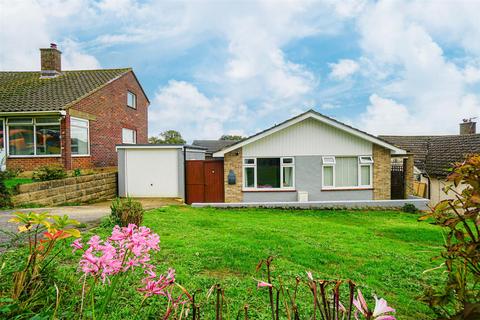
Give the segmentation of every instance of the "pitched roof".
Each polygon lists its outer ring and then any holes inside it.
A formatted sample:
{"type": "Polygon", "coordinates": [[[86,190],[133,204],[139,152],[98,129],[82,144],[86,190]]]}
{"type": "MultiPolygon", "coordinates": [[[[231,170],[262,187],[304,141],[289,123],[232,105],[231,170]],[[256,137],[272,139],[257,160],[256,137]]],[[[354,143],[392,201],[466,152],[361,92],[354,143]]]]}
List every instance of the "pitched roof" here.
{"type": "Polygon", "coordinates": [[[121,69],[109,69],[93,70],[71,71],[63,71],[60,76],[52,78],[40,78],[40,72],[0,72],[0,112],[17,112],[40,111],[58,111],[63,110],[71,104],[96,91],[102,87],[132,70],[131,68],[125,68],[121,69]]]}
{"type": "Polygon", "coordinates": [[[432,136],[380,136],[384,139],[401,148],[408,150],[414,154],[414,160],[416,167],[431,176],[443,177],[448,174],[448,169],[456,162],[463,161],[467,155],[475,153],[480,153],[480,134],[469,134],[465,135],[454,135],[432,136]]]}
{"type": "Polygon", "coordinates": [[[218,151],[233,144],[237,143],[237,141],[231,140],[194,140],[192,144],[192,145],[197,146],[203,147],[207,149],[207,153],[213,153],[218,151]]]}
{"type": "Polygon", "coordinates": [[[313,118],[327,124],[366,140],[391,150],[397,154],[405,154],[405,151],[383,139],[358,129],[322,114],[312,109],[305,112],[262,131],[235,143],[216,152],[215,156],[222,156],[226,153],[260,139],[273,133],[309,118],[313,118]]]}

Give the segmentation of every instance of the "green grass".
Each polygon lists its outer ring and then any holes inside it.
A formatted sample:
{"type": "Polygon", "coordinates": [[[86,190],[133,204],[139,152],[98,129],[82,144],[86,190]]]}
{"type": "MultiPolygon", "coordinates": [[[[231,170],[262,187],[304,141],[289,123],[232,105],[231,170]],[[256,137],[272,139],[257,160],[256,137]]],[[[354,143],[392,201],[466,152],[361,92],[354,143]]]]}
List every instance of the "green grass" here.
{"type": "Polygon", "coordinates": [[[16,178],[5,179],[4,182],[5,182],[5,186],[10,190],[14,190],[15,189],[17,185],[24,184],[26,184],[34,182],[34,180],[30,178],[20,178],[16,177],[16,178]]]}
{"type": "Polygon", "coordinates": [[[304,276],[307,270],[313,271],[316,277],[325,279],[350,278],[363,288],[366,293],[374,293],[384,298],[397,309],[399,319],[422,319],[430,317],[428,308],[416,299],[422,292],[425,285],[439,281],[433,273],[421,274],[424,270],[437,266],[437,262],[431,262],[430,258],[437,255],[441,249],[442,237],[440,230],[426,223],[418,223],[416,215],[384,211],[369,212],[355,211],[289,211],[263,209],[219,210],[210,208],[198,209],[187,207],[172,207],[150,211],[146,216],[144,224],[150,227],[161,236],[163,266],[171,266],[177,270],[179,282],[190,288],[207,286],[220,281],[225,285],[227,297],[247,300],[266,293],[250,290],[255,286],[254,277],[262,277],[254,272],[258,261],[271,255],[275,256],[275,272],[285,279],[292,278],[298,274],[304,276]]]}
{"type": "MultiPolygon", "coordinates": [[[[274,276],[281,276],[287,285],[291,285],[298,274],[305,279],[305,271],[312,271],[317,279],[353,279],[372,303],[372,293],[384,298],[397,310],[397,319],[433,319],[428,307],[416,299],[422,294],[425,286],[439,283],[440,277],[438,272],[422,273],[427,269],[437,266],[439,261],[432,262],[431,258],[439,254],[443,240],[439,228],[415,221],[418,216],[395,211],[305,211],[258,209],[224,210],[209,208],[198,209],[187,206],[173,206],[149,211],[145,215],[144,224],[161,236],[161,250],[152,258],[160,272],[170,267],[176,269],[176,280],[190,291],[201,290],[199,297],[205,301],[205,294],[213,284],[220,283],[224,289],[231,316],[246,303],[250,304],[251,319],[268,319],[268,291],[255,289],[257,279],[265,279],[265,272],[254,272],[258,261],[271,255],[275,256],[274,265],[274,276]]],[[[81,285],[77,268],[80,254],[72,255],[69,247],[65,246],[57,264],[51,264],[58,271],[50,273],[52,285],[41,296],[48,296],[52,305],[55,300],[54,282],[59,286],[62,300],[58,313],[67,319],[77,317],[81,285]]],[[[142,299],[136,289],[141,274],[127,280],[126,285],[120,289],[109,307],[109,319],[131,319],[137,312],[142,299]]],[[[19,267],[21,250],[14,250],[0,259],[6,262],[0,282],[0,292],[6,292],[10,282],[8,275],[19,267]]],[[[151,299],[142,308],[142,315],[151,317],[162,309],[162,299],[151,299]]],[[[302,287],[299,306],[305,309],[312,305],[307,287],[302,287]]],[[[111,231],[111,227],[99,227],[84,235],[85,240],[95,233],[106,237],[111,231]]],[[[42,311],[51,310],[42,306],[42,311]]],[[[204,310],[212,307],[211,302],[204,310]]]]}

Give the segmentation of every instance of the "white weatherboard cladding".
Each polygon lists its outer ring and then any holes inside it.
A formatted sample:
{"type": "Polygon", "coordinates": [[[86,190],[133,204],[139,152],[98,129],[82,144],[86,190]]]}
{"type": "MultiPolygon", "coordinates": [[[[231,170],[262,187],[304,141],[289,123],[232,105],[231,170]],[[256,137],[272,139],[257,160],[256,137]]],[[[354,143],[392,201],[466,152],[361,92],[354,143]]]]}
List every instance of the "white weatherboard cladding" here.
{"type": "Polygon", "coordinates": [[[125,182],[126,184],[125,190],[128,195],[134,197],[179,197],[178,179],[179,169],[179,160],[178,162],[179,153],[177,149],[127,149],[125,158],[126,174],[125,182]]]}
{"type": "Polygon", "coordinates": [[[350,134],[344,131],[310,118],[251,143],[243,147],[243,157],[293,156],[324,155],[343,156],[372,155],[372,143],[350,134]]]}

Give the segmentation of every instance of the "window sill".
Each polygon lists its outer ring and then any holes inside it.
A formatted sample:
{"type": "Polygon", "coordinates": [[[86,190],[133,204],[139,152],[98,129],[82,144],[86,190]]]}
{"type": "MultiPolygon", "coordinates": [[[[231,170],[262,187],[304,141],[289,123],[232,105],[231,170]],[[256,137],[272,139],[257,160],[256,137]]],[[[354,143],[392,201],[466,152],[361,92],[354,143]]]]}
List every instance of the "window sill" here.
{"type": "Polygon", "coordinates": [[[346,187],[344,188],[322,188],[321,191],[350,191],[367,190],[373,190],[373,187],[346,187]]]}
{"type": "Polygon", "coordinates": [[[284,189],[266,188],[262,188],[258,189],[242,189],[242,192],[295,192],[298,190],[294,189],[284,189]]]}
{"type": "Polygon", "coordinates": [[[14,159],[23,158],[60,158],[63,156],[59,155],[8,155],[8,158],[16,158],[14,159]]]}
{"type": "Polygon", "coordinates": [[[84,157],[91,157],[91,155],[89,154],[85,154],[87,155],[71,155],[72,158],[76,158],[79,157],[77,158],[84,157]]]}

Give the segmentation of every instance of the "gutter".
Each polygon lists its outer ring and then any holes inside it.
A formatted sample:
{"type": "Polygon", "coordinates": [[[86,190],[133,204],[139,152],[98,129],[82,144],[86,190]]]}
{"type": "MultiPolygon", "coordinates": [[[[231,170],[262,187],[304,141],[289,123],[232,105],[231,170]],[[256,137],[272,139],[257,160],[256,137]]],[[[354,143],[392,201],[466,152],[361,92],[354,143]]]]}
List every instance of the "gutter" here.
{"type": "Polygon", "coordinates": [[[23,115],[21,116],[28,115],[50,115],[54,114],[54,115],[58,114],[62,116],[66,116],[67,113],[66,110],[59,110],[57,111],[27,111],[7,112],[0,112],[0,116],[12,116],[23,115]]]}

